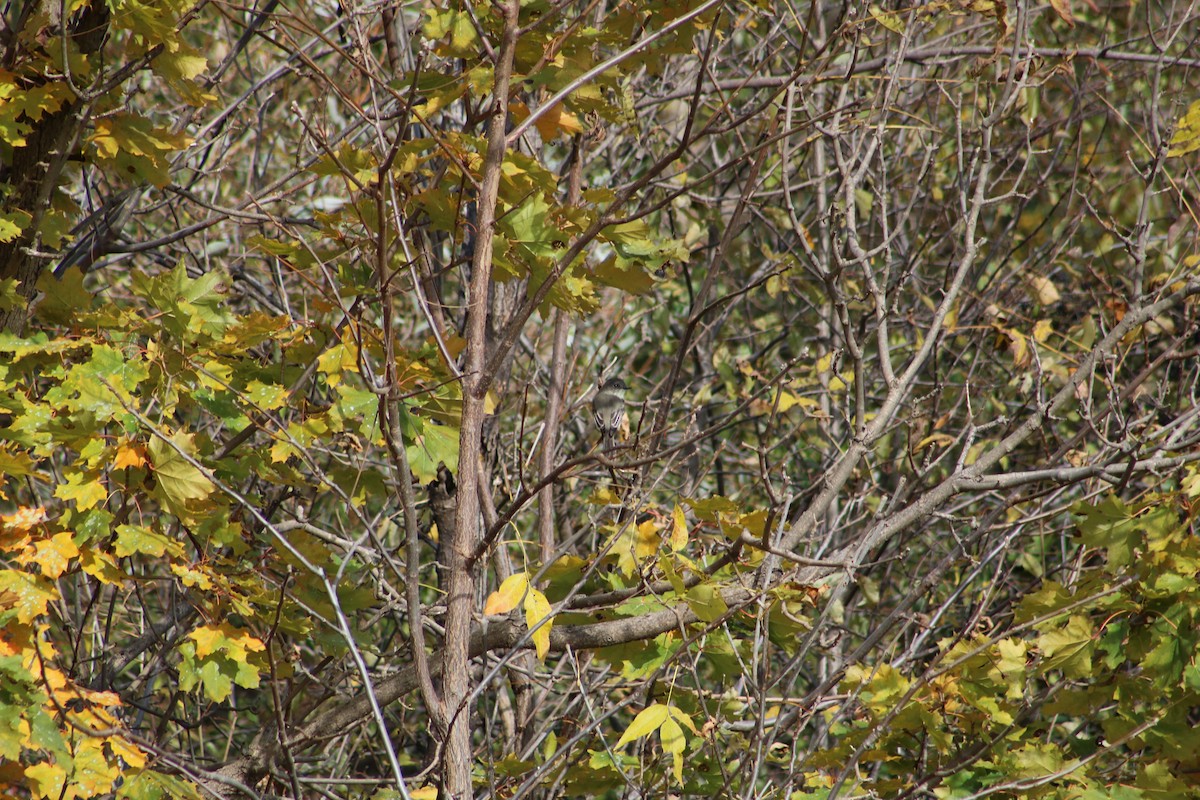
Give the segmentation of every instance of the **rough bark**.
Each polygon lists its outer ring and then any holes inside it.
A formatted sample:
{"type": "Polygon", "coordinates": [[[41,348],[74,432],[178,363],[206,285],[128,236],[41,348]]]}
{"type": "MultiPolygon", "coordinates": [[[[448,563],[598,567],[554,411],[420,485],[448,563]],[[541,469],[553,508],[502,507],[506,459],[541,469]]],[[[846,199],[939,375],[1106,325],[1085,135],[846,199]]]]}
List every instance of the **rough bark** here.
{"type": "MultiPolygon", "coordinates": [[[[0,329],[19,332],[24,328],[39,277],[49,262],[38,255],[41,223],[68,159],[78,145],[80,134],[89,119],[90,101],[78,97],[33,123],[25,146],[14,148],[11,161],[0,170],[0,181],[13,187],[2,209],[2,213],[25,212],[32,218],[17,237],[7,242],[0,242],[0,280],[16,279],[18,296],[24,301],[9,309],[0,309],[0,329]]],[[[95,2],[80,11],[65,27],[71,44],[87,57],[97,53],[103,45],[108,33],[110,14],[107,3],[95,2]]],[[[56,17],[59,3],[48,0],[43,7],[21,17],[23,24],[48,17],[52,20],[56,17]]],[[[6,65],[20,59],[22,54],[11,49],[6,55],[6,65]]],[[[47,47],[60,47],[59,36],[49,36],[47,47]]],[[[18,40],[14,37],[12,48],[20,48],[18,40]]]]}

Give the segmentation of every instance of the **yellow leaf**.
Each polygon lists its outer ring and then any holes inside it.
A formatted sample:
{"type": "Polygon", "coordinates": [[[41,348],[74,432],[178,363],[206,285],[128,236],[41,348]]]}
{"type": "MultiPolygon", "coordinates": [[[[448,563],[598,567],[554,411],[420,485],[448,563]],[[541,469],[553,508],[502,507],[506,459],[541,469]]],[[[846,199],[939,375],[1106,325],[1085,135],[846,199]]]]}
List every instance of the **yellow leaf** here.
{"type": "Polygon", "coordinates": [[[72,540],[71,533],[61,532],[50,539],[37,542],[32,560],[40,566],[43,574],[48,577],[56,579],[62,575],[71,559],[79,555],[79,550],[72,540]]]}
{"type": "Polygon", "coordinates": [[[609,488],[605,487],[596,490],[589,498],[588,502],[594,505],[622,505],[621,497],[609,488]]]}
{"type": "Polygon", "coordinates": [[[409,796],[414,800],[437,800],[438,794],[438,789],[432,785],[409,791],[409,796]]]}
{"type": "Polygon", "coordinates": [[[121,774],[115,764],[110,764],[103,751],[106,742],[98,738],[85,737],[79,740],[74,756],[74,770],[72,776],[72,783],[77,795],[83,797],[90,797],[110,791],[113,783],[121,774]]]}
{"type": "Polygon", "coordinates": [[[105,707],[115,707],[121,705],[120,698],[115,692],[105,691],[92,691],[81,688],[81,692],[86,698],[91,703],[105,707]]]}
{"type": "Polygon", "coordinates": [[[1031,298],[1043,306],[1051,305],[1058,302],[1061,296],[1054,282],[1044,276],[1036,275],[1032,275],[1028,277],[1029,291],[1031,298]]]}
{"type": "Polygon", "coordinates": [[[98,133],[93,138],[93,143],[96,147],[100,158],[105,159],[112,159],[119,153],[119,147],[116,138],[110,135],[102,135],[98,133]]]}
{"type": "Polygon", "coordinates": [[[931,445],[946,446],[951,444],[956,440],[953,436],[942,433],[936,433],[922,439],[915,448],[916,453],[931,445]]]}
{"type": "Polygon", "coordinates": [[[232,628],[228,623],[223,623],[222,627],[226,632],[230,646],[225,649],[233,655],[244,655],[248,652],[262,652],[267,648],[262,641],[245,630],[232,628]]]}
{"type": "Polygon", "coordinates": [[[657,554],[661,540],[657,520],[649,519],[637,525],[634,550],[636,557],[640,560],[657,554]]]}
{"type": "Polygon", "coordinates": [[[135,745],[117,736],[108,738],[108,742],[113,751],[114,755],[118,756],[127,764],[136,769],[140,769],[144,767],[146,762],[146,757],[143,751],[135,745]]]}
{"type": "Polygon", "coordinates": [[[204,658],[223,648],[224,636],[220,629],[214,626],[204,626],[191,632],[187,637],[196,642],[196,657],[204,658]]]}
{"type": "Polygon", "coordinates": [[[1034,340],[1040,343],[1044,343],[1053,332],[1053,324],[1051,320],[1047,319],[1040,319],[1035,325],[1033,333],[1034,340]]]}
{"type": "Polygon", "coordinates": [[[688,544],[688,529],[682,508],[677,503],[674,507],[672,515],[672,531],[670,537],[670,546],[673,551],[678,551],[683,549],[688,544]]]}
{"type": "Polygon", "coordinates": [[[80,553],[80,567],[87,574],[103,583],[112,585],[122,583],[127,576],[120,569],[111,555],[94,548],[88,548],[80,553]]]}
{"type": "Polygon", "coordinates": [[[550,643],[550,633],[554,621],[546,619],[551,615],[551,605],[543,593],[536,589],[530,588],[525,597],[524,606],[527,626],[531,631],[544,620],[548,620],[542,626],[533,632],[532,637],[539,661],[544,661],[549,651],[550,643]]]}
{"type": "Polygon", "coordinates": [[[278,463],[286,461],[291,455],[297,452],[291,443],[283,439],[278,439],[273,444],[269,451],[271,457],[272,463],[278,463]]]}
{"type": "Polygon", "coordinates": [[[43,762],[25,768],[25,775],[30,783],[29,788],[35,797],[44,798],[56,798],[64,796],[66,773],[61,767],[49,762],[43,762]]]}
{"type": "Polygon", "coordinates": [[[671,705],[667,707],[671,719],[688,727],[694,735],[699,735],[699,731],[690,716],[676,706],[671,705]]]}
{"type": "Polygon", "coordinates": [[[244,662],[248,656],[248,651],[260,652],[265,650],[265,643],[244,630],[237,628],[226,622],[216,626],[211,625],[203,626],[192,631],[187,637],[196,642],[196,657],[203,659],[221,650],[233,660],[244,662]]]}
{"type": "Polygon", "coordinates": [[[205,591],[211,590],[214,585],[207,570],[188,567],[180,564],[171,563],[170,568],[173,574],[180,578],[181,582],[187,587],[192,588],[198,588],[205,591]]]}
{"type": "Polygon", "coordinates": [[[905,30],[905,24],[899,13],[886,11],[877,4],[872,3],[868,9],[871,16],[875,21],[885,28],[896,33],[903,33],[905,30]]]}
{"type": "Polygon", "coordinates": [[[528,573],[522,572],[510,576],[504,580],[498,589],[489,595],[485,604],[484,615],[503,614],[517,607],[529,587],[528,580],[528,573]]]}
{"type": "Polygon", "coordinates": [[[628,577],[633,575],[644,560],[656,556],[663,541],[656,519],[648,519],[637,526],[624,525],[604,548],[616,556],[619,568],[624,575],[628,577]]]}
{"type": "Polygon", "coordinates": [[[54,587],[31,574],[15,570],[2,570],[0,574],[0,609],[15,609],[17,622],[28,624],[39,616],[45,613],[49,602],[57,597],[54,587]]]}
{"type": "Polygon", "coordinates": [[[1200,149],[1200,99],[1191,104],[1188,110],[1178,121],[1170,142],[1168,155],[1172,157],[1184,155],[1200,149]]]}
{"type": "Polygon", "coordinates": [[[1023,367],[1028,365],[1030,361],[1029,347],[1025,336],[1015,330],[997,325],[993,325],[997,333],[997,347],[1007,349],[1011,352],[1016,367],[1023,367]]]}
{"type": "Polygon", "coordinates": [[[796,406],[800,406],[803,408],[816,408],[819,404],[814,398],[802,397],[787,391],[780,389],[777,392],[777,404],[779,413],[783,413],[796,406]]]}
{"type": "Polygon", "coordinates": [[[44,507],[21,507],[11,515],[0,515],[0,521],[7,530],[28,531],[37,525],[46,520],[47,516],[44,507]]]}
{"type": "Polygon", "coordinates": [[[174,53],[162,52],[152,63],[152,69],[157,73],[169,79],[186,80],[191,80],[203,74],[207,66],[207,60],[189,48],[174,53]]]}
{"type": "Polygon", "coordinates": [[[90,478],[79,471],[66,475],[67,481],[56,486],[53,496],[66,501],[74,501],[78,511],[85,511],[103,503],[107,500],[107,491],[103,483],[98,479],[90,478]]]}
{"type": "Polygon", "coordinates": [[[659,729],[668,716],[668,707],[659,703],[655,703],[641,711],[635,718],[633,722],[622,735],[615,747],[619,748],[628,743],[644,737],[659,729]]]}
{"type": "Polygon", "coordinates": [[[358,355],[357,346],[351,337],[344,335],[341,344],[335,345],[327,350],[318,357],[318,371],[326,376],[326,380],[331,388],[341,382],[343,373],[358,373],[358,367],[357,359],[358,355]]]}
{"type": "Polygon", "coordinates": [[[673,754],[673,767],[677,782],[682,783],[682,756],[685,746],[685,740],[681,726],[669,717],[663,721],[660,730],[660,737],[664,751],[673,754]]]}

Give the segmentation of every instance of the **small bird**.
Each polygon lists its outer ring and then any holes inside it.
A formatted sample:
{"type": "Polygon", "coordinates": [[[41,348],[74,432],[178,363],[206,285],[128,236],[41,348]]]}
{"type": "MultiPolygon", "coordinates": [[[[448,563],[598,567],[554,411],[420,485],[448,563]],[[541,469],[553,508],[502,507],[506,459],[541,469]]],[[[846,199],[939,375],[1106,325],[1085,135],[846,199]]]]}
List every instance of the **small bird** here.
{"type": "Polygon", "coordinates": [[[609,450],[615,445],[616,437],[621,427],[625,411],[625,394],[627,387],[621,378],[610,378],[602,384],[592,400],[592,406],[595,422],[602,435],[602,449],[609,450]]]}
{"type": "Polygon", "coordinates": [[[105,200],[71,231],[76,237],[70,247],[65,251],[59,263],[54,269],[54,275],[60,279],[71,266],[78,266],[85,274],[98,261],[111,253],[122,238],[122,231],[130,220],[141,196],[140,191],[131,188],[116,192],[105,200]]]}

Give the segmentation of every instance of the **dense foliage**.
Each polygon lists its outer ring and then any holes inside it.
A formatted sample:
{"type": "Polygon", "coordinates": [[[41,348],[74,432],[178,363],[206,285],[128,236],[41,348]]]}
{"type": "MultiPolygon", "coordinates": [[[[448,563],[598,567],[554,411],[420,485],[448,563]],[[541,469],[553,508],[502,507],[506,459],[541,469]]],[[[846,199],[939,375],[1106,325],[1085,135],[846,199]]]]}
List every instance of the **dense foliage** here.
{"type": "Polygon", "coordinates": [[[956,0],[929,4],[533,1],[315,4],[32,0],[5,5],[0,107],[0,788],[19,797],[728,797],[1147,798],[1200,796],[1200,546],[1193,530],[1200,489],[1200,174],[1200,11],[1190,5],[956,0]],[[615,374],[631,386],[620,444],[599,448],[588,400],[601,379],[615,374]]]}

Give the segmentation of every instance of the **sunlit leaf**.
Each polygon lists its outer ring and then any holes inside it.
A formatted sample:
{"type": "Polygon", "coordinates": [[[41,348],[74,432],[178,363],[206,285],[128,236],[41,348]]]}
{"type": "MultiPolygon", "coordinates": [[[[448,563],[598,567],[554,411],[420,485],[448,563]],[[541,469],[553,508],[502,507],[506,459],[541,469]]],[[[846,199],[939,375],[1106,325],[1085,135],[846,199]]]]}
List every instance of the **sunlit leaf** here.
{"type": "Polygon", "coordinates": [[[488,596],[484,608],[484,614],[503,614],[515,608],[521,601],[529,587],[528,573],[522,572],[511,575],[502,582],[499,588],[488,596]]]}
{"type": "Polygon", "coordinates": [[[617,742],[616,747],[619,748],[630,742],[643,738],[658,730],[663,723],[668,717],[668,706],[658,703],[653,703],[639,713],[617,742]]]}
{"type": "Polygon", "coordinates": [[[48,603],[58,596],[53,584],[28,573],[16,570],[0,570],[0,621],[14,616],[19,623],[28,624],[46,612],[48,603]]]}
{"type": "Polygon", "coordinates": [[[151,438],[147,447],[161,491],[167,501],[177,508],[182,508],[190,501],[203,499],[209,496],[215,487],[203,472],[192,463],[197,454],[193,435],[180,431],[172,434],[168,442],[157,436],[151,438]]]}
{"type": "Polygon", "coordinates": [[[1177,122],[1170,143],[1168,155],[1174,157],[1185,155],[1200,149],[1200,100],[1193,101],[1188,109],[1177,122]]]}

